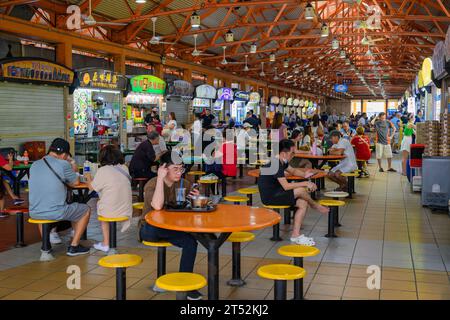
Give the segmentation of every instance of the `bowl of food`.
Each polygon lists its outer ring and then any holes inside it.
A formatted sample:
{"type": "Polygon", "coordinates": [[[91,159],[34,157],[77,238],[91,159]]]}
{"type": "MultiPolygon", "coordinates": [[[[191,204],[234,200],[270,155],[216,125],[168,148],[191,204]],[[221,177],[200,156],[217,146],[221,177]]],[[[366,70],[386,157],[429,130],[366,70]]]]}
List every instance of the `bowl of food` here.
{"type": "Polygon", "coordinates": [[[191,199],[191,204],[192,208],[206,208],[210,201],[209,197],[208,197],[200,195],[198,196],[192,196],[191,199]]]}

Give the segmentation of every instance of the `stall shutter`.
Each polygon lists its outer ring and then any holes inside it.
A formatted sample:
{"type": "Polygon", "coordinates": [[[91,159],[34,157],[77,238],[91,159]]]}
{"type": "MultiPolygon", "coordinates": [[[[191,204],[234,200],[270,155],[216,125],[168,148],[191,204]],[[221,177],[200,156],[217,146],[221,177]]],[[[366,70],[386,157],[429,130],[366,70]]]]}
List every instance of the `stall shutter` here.
{"type": "Polygon", "coordinates": [[[47,150],[53,138],[60,137],[64,137],[64,100],[63,88],[59,87],[29,84],[0,82],[0,147],[12,147],[19,151],[22,144],[28,141],[45,141],[47,150]]]}
{"type": "Polygon", "coordinates": [[[167,105],[166,106],[167,110],[167,114],[171,112],[174,112],[176,116],[177,124],[181,126],[182,124],[185,125],[188,123],[188,117],[189,101],[183,101],[171,99],[171,100],[167,101],[167,105]]]}

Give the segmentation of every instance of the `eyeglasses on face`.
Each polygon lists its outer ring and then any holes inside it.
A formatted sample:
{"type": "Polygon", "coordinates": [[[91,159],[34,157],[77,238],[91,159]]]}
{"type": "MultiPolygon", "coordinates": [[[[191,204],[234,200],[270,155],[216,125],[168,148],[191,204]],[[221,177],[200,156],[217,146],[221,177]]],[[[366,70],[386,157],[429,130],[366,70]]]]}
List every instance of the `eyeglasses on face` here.
{"type": "Polygon", "coordinates": [[[181,166],[179,167],[173,167],[169,169],[173,170],[176,174],[177,173],[183,174],[185,172],[185,168],[181,166]]]}

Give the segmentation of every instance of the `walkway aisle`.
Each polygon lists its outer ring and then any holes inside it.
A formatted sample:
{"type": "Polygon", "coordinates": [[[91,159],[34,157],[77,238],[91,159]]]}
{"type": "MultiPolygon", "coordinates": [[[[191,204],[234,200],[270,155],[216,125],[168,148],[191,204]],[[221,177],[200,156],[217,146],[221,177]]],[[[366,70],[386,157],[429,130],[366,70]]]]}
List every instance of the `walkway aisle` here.
{"type": "MultiPolygon", "coordinates": [[[[433,213],[420,205],[420,193],[410,193],[408,181],[397,173],[377,173],[376,164],[369,166],[372,176],[368,179],[356,179],[356,195],[340,211],[341,228],[337,228],[338,238],[330,239],[323,237],[327,230],[327,217],[312,211],[308,212],[302,231],[307,235],[314,237],[321,254],[304,260],[307,273],[305,281],[306,298],[313,299],[450,299],[450,219],[446,213],[433,213]],[[381,268],[381,288],[372,290],[367,289],[367,268],[370,264],[381,268]]],[[[72,258],[65,256],[65,246],[55,246],[56,261],[46,263],[36,262],[39,255],[39,243],[28,247],[0,253],[0,278],[0,299],[113,299],[115,285],[113,272],[97,266],[97,261],[102,255],[94,250],[91,255],[72,258]],[[81,290],[68,290],[65,283],[67,279],[66,268],[72,264],[79,265],[83,273],[81,290]]],[[[257,238],[252,242],[243,244],[242,255],[242,275],[248,284],[243,288],[231,288],[225,284],[231,275],[231,245],[227,243],[221,248],[220,265],[220,299],[273,299],[273,282],[258,278],[256,271],[259,266],[276,262],[286,263],[290,260],[277,255],[277,248],[290,242],[286,241],[275,243],[270,241],[272,229],[256,231],[257,238]]],[[[127,271],[128,299],[174,299],[174,294],[155,294],[149,290],[156,276],[156,251],[137,244],[136,229],[119,236],[120,251],[141,254],[145,260],[143,264],[127,271]]],[[[200,246],[196,262],[195,271],[205,275],[207,270],[206,251],[200,246]]],[[[178,248],[169,248],[168,253],[168,272],[177,271],[179,260],[178,248]]],[[[281,236],[288,241],[290,226],[281,225],[281,236]]],[[[89,239],[99,239],[100,233],[97,228],[90,228],[89,239]]],[[[288,285],[288,298],[292,296],[292,285],[288,285]]],[[[400,169],[400,162],[395,160],[395,168],[400,169]]],[[[327,188],[331,189],[334,185],[327,180],[327,188]]],[[[254,206],[261,206],[260,201],[256,198],[254,206]]]]}

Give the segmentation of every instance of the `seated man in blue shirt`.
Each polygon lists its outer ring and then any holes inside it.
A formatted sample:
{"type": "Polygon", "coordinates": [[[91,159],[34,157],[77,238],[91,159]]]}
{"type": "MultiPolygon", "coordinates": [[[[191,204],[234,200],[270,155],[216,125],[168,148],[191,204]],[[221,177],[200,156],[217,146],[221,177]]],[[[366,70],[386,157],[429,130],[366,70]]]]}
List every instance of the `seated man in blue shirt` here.
{"type": "Polygon", "coordinates": [[[350,126],[348,121],[344,121],[340,130],[342,137],[350,141],[356,134],[356,130],[350,127],[350,126]]]}
{"type": "Polygon", "coordinates": [[[73,187],[79,184],[79,179],[77,175],[78,168],[74,162],[70,157],[70,144],[65,140],[57,137],[50,146],[48,154],[40,160],[33,163],[30,169],[29,192],[29,209],[30,217],[34,219],[41,220],[71,221],[74,231],[73,238],[70,245],[67,250],[67,255],[71,256],[75,256],[89,253],[90,249],[79,244],[80,239],[86,228],[89,221],[90,213],[90,209],[87,204],[77,203],[68,204],[66,201],[67,197],[67,187],[73,187]]]}

